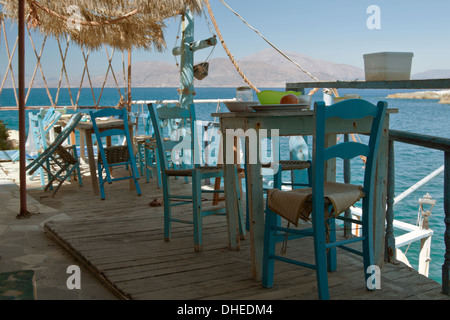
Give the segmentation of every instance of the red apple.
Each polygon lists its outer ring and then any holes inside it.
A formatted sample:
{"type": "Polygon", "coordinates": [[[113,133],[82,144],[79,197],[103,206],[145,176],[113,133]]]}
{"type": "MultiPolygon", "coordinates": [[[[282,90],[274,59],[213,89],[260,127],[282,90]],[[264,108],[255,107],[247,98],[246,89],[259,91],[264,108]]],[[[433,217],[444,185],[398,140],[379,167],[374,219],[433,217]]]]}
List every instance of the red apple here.
{"type": "Polygon", "coordinates": [[[288,94],[288,95],[283,96],[280,101],[280,104],[298,104],[299,102],[298,97],[296,95],[292,94],[288,94]]]}

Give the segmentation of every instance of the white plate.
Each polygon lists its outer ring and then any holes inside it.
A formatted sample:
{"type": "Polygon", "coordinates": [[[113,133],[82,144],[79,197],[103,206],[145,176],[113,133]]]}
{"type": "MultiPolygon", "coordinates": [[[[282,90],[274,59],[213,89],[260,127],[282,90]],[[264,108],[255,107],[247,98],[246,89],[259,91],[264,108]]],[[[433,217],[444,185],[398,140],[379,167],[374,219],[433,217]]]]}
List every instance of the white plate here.
{"type": "Polygon", "coordinates": [[[228,102],[224,102],[226,106],[230,112],[241,112],[250,111],[252,110],[248,108],[249,104],[251,104],[255,102],[241,101],[230,101],[228,102]]]}
{"type": "Polygon", "coordinates": [[[249,107],[258,112],[271,111],[297,111],[308,110],[310,106],[308,105],[310,104],[277,104],[273,105],[250,105],[249,107]]]}

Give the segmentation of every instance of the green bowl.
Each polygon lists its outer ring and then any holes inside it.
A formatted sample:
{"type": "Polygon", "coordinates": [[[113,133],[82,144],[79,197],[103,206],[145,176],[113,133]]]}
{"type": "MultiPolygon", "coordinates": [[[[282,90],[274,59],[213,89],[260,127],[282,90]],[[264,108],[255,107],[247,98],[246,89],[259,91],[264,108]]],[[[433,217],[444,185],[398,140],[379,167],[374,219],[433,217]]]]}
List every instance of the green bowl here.
{"type": "Polygon", "coordinates": [[[257,93],[256,94],[258,99],[261,105],[265,105],[280,104],[280,101],[282,97],[289,94],[293,94],[299,97],[301,94],[300,92],[290,91],[281,91],[267,90],[263,90],[257,93]]]}

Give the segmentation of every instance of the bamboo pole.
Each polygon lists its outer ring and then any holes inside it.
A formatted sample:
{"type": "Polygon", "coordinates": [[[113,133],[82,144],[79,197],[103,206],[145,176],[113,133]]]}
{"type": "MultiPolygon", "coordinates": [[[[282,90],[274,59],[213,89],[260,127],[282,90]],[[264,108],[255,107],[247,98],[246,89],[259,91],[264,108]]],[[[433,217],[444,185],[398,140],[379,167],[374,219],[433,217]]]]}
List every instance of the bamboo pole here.
{"type": "Polygon", "coordinates": [[[5,42],[5,47],[8,58],[8,64],[2,83],[0,87],[0,92],[2,88],[3,89],[4,84],[6,80],[8,73],[11,72],[12,87],[13,87],[16,103],[18,106],[18,97],[17,95],[15,82],[13,69],[12,68],[12,62],[15,51],[17,47],[19,38],[17,36],[12,52],[10,52],[8,43],[7,36],[5,29],[4,21],[2,21],[3,26],[3,30],[5,42]]]}
{"type": "Polygon", "coordinates": [[[27,209],[26,190],[26,161],[25,143],[26,139],[25,128],[25,41],[24,43],[25,34],[24,30],[25,26],[24,12],[25,0],[19,0],[18,15],[18,39],[19,57],[18,61],[19,77],[19,101],[18,105],[19,109],[18,113],[19,117],[19,160],[20,170],[19,174],[20,180],[20,212],[18,217],[26,217],[30,214],[27,209]]]}
{"type": "Polygon", "coordinates": [[[130,113],[131,109],[131,49],[128,49],[128,89],[128,110],[130,113]]]}

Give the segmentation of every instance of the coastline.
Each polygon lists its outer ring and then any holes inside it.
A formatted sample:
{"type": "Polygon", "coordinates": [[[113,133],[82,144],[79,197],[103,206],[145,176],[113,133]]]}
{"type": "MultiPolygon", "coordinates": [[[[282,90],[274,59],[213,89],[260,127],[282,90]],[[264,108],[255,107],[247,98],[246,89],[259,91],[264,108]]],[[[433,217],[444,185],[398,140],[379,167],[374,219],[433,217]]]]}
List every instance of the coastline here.
{"type": "Polygon", "coordinates": [[[400,99],[439,99],[439,103],[446,104],[450,104],[450,90],[440,90],[436,91],[419,91],[415,92],[399,93],[388,95],[387,98],[400,99]]]}

